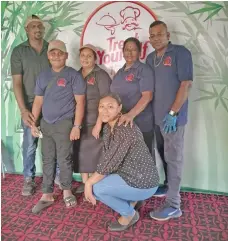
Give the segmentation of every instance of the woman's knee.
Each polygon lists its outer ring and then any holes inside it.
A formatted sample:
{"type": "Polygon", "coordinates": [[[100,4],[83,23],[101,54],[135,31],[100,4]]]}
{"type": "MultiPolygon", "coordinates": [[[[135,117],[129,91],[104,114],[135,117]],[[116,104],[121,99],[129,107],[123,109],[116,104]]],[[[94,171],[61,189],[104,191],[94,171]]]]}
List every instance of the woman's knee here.
{"type": "Polygon", "coordinates": [[[97,183],[93,185],[93,193],[96,197],[100,197],[101,195],[105,194],[105,186],[99,183],[97,183]]]}

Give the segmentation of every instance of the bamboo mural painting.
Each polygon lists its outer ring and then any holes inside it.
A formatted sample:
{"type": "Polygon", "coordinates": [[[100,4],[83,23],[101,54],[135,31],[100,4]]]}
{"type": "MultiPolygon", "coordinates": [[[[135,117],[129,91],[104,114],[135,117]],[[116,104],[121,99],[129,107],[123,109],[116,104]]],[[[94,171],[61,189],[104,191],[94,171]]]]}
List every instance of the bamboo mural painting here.
{"type": "MultiPolygon", "coordinates": [[[[171,38],[174,43],[182,44],[192,51],[194,66],[194,86],[190,98],[190,105],[189,122],[186,133],[185,168],[183,176],[183,186],[216,191],[228,192],[228,178],[226,173],[228,166],[228,87],[228,2],[155,2],[143,3],[155,12],[158,18],[168,23],[171,34],[171,38]]],[[[46,29],[45,39],[48,41],[59,36],[65,31],[69,30],[77,43],[79,43],[84,23],[95,8],[100,6],[103,2],[55,2],[31,1],[23,2],[3,1],[1,5],[2,64],[1,81],[2,133],[1,138],[3,145],[9,153],[11,164],[5,161],[7,171],[22,172],[22,139],[23,131],[21,125],[20,115],[12,89],[12,80],[10,72],[10,56],[14,47],[26,40],[26,36],[23,25],[27,17],[32,14],[36,14],[44,20],[46,29]]],[[[38,165],[38,172],[41,172],[40,156],[38,151],[37,161],[38,165]]],[[[80,66],[74,66],[77,70],[80,66]]]]}

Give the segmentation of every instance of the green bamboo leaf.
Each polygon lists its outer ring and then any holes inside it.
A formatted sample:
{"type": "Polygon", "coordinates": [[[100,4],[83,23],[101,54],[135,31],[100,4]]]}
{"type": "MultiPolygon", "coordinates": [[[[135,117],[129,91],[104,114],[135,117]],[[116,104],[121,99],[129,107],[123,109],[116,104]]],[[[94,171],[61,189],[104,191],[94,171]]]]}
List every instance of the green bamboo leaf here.
{"type": "Polygon", "coordinates": [[[172,9],[174,10],[170,9],[171,10],[164,10],[167,11],[175,13],[179,13],[183,11],[180,9],[172,9]]]}
{"type": "Polygon", "coordinates": [[[224,7],[221,5],[213,2],[207,1],[209,2],[202,2],[203,4],[208,5],[213,7],[217,7],[215,8],[220,7],[224,7]]]}
{"type": "Polygon", "coordinates": [[[214,107],[215,107],[215,111],[217,108],[219,103],[219,99],[220,98],[216,99],[214,107]]]}
{"type": "Polygon", "coordinates": [[[222,105],[227,112],[228,112],[228,108],[224,100],[221,98],[220,100],[222,105]]]}
{"type": "Polygon", "coordinates": [[[4,22],[4,17],[5,11],[7,8],[9,1],[1,1],[1,26],[3,26],[4,22]]]}
{"type": "Polygon", "coordinates": [[[219,95],[215,87],[214,86],[213,84],[212,86],[213,90],[217,97],[218,95],[219,97],[219,95]]]}
{"type": "MultiPolygon", "coordinates": [[[[217,45],[219,49],[219,50],[221,53],[221,54],[225,56],[226,52],[226,48],[224,47],[219,43],[217,41],[217,45]]],[[[222,39],[222,37],[218,36],[219,40],[220,38],[221,43],[223,43],[225,46],[224,42],[221,41],[222,39]]]]}
{"type": "Polygon", "coordinates": [[[176,35],[179,35],[187,37],[193,37],[189,34],[184,32],[178,31],[172,31],[170,32],[176,35]]]}
{"type": "Polygon", "coordinates": [[[220,76],[221,71],[220,71],[218,63],[214,61],[214,66],[213,64],[215,71],[215,73],[218,73],[216,74],[220,76]]]}
{"type": "Polygon", "coordinates": [[[190,27],[190,23],[189,25],[186,21],[182,20],[183,25],[185,26],[186,30],[188,30],[189,34],[193,37],[195,36],[195,34],[191,26],[190,27]]]}
{"type": "Polygon", "coordinates": [[[208,74],[208,71],[211,72],[211,69],[201,65],[195,64],[193,65],[198,68],[200,68],[198,69],[202,72],[207,72],[208,74]]]}
{"type": "Polygon", "coordinates": [[[223,81],[204,81],[205,84],[211,84],[222,85],[227,84],[223,81]]]}
{"type": "Polygon", "coordinates": [[[221,91],[219,95],[221,98],[225,92],[227,87],[225,86],[221,91]]]}
{"type": "Polygon", "coordinates": [[[168,1],[164,2],[155,2],[161,5],[159,7],[155,7],[154,9],[159,10],[165,10],[170,9],[176,7],[171,3],[173,2],[169,2],[168,1]]]}
{"type": "Polygon", "coordinates": [[[217,96],[213,93],[215,92],[206,91],[208,90],[198,89],[202,92],[208,94],[214,97],[215,97],[217,96]]]}
{"type": "Polygon", "coordinates": [[[208,16],[204,21],[204,22],[208,20],[209,19],[210,19],[215,15],[222,9],[220,8],[217,9],[208,16]]]}
{"type": "Polygon", "coordinates": [[[216,97],[212,96],[204,96],[199,98],[195,100],[194,101],[194,102],[198,101],[207,100],[213,99],[216,97]]]}
{"type": "Polygon", "coordinates": [[[218,19],[214,19],[214,21],[218,21],[227,22],[228,20],[228,18],[220,18],[218,19]]]}
{"type": "Polygon", "coordinates": [[[190,15],[193,14],[202,13],[212,11],[216,9],[212,7],[208,8],[210,7],[206,8],[202,8],[190,13],[190,15]]]}
{"type": "Polygon", "coordinates": [[[224,24],[224,37],[227,41],[228,39],[226,28],[224,24]]]}

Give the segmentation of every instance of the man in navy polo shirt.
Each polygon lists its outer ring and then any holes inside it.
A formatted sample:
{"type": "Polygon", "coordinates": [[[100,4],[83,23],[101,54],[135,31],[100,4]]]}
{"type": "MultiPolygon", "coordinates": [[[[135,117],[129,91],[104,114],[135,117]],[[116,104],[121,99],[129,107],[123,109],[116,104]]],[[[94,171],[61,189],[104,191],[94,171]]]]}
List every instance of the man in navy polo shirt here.
{"type": "Polygon", "coordinates": [[[157,149],[162,159],[166,177],[164,186],[160,187],[157,192],[157,196],[166,195],[166,200],[164,206],[158,210],[150,213],[151,218],[158,220],[166,220],[172,218],[180,217],[182,214],[180,207],[180,193],[179,195],[183,164],[184,130],[187,123],[188,101],[188,95],[193,79],[193,65],[190,51],[183,46],[173,44],[169,41],[170,35],[164,22],[160,21],[155,21],[150,26],[149,31],[151,44],[155,50],[155,51],[148,55],[146,62],[153,68],[155,77],[155,90],[153,106],[154,110],[155,126],[155,132],[157,143],[157,149]]]}
{"type": "MultiPolygon", "coordinates": [[[[72,175],[72,157],[73,141],[80,139],[80,133],[81,125],[84,115],[85,97],[86,85],[81,74],[72,68],[65,65],[68,56],[65,44],[59,40],[50,41],[48,48],[48,58],[52,67],[40,74],[36,83],[35,94],[35,98],[32,110],[33,117],[37,120],[42,108],[42,119],[40,125],[43,138],[41,139],[41,143],[43,167],[43,182],[42,186],[43,194],[40,200],[35,206],[32,211],[33,213],[37,213],[53,204],[54,200],[53,196],[56,159],[57,157],[60,170],[60,181],[63,192],[63,196],[66,207],[71,207],[76,205],[76,200],[71,191],[72,175]]],[[[31,131],[33,136],[37,137],[40,133],[38,128],[33,124],[31,131]]]]}

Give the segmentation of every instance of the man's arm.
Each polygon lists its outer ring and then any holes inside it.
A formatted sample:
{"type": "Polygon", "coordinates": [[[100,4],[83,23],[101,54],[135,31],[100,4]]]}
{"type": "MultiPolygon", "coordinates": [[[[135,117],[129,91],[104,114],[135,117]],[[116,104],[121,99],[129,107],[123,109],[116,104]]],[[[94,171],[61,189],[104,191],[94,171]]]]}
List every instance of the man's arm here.
{"type": "Polygon", "coordinates": [[[76,107],[74,123],[74,126],[71,131],[70,135],[70,139],[71,141],[80,139],[80,126],[82,125],[83,117],[84,119],[85,102],[85,95],[75,95],[75,100],[77,104],[76,107]]]}
{"type": "Polygon", "coordinates": [[[184,80],[186,81],[182,81],[179,88],[174,102],[171,108],[171,110],[175,112],[176,113],[178,113],[182,106],[184,104],[188,97],[189,91],[192,85],[192,80],[184,80]]]}
{"type": "Polygon", "coordinates": [[[74,121],[74,125],[76,125],[80,126],[82,123],[84,117],[85,105],[85,95],[75,95],[75,100],[77,104],[76,106],[75,117],[74,121]]]}
{"type": "Polygon", "coordinates": [[[20,110],[20,112],[26,111],[27,109],[25,105],[23,93],[23,92],[22,75],[14,75],[12,76],[13,80],[13,89],[16,99],[17,102],[20,110]]]}
{"type": "Polygon", "coordinates": [[[41,113],[41,111],[43,103],[43,96],[35,96],[35,97],[32,109],[32,113],[34,117],[35,121],[35,125],[37,124],[37,120],[38,120],[41,113]]]}
{"type": "Polygon", "coordinates": [[[33,125],[35,120],[34,117],[30,111],[26,108],[24,99],[23,90],[22,75],[12,75],[13,81],[13,89],[18,106],[20,110],[23,121],[25,124],[26,125],[30,127],[33,125]]]}

